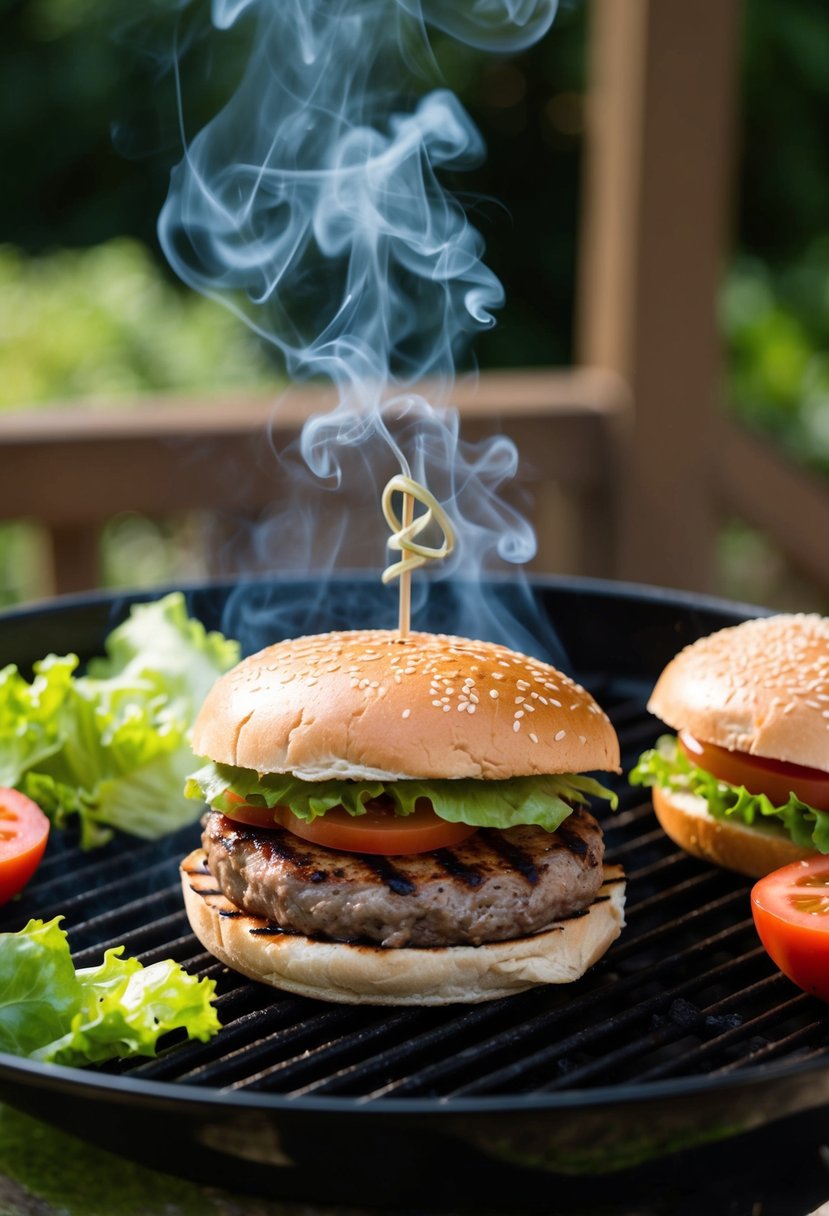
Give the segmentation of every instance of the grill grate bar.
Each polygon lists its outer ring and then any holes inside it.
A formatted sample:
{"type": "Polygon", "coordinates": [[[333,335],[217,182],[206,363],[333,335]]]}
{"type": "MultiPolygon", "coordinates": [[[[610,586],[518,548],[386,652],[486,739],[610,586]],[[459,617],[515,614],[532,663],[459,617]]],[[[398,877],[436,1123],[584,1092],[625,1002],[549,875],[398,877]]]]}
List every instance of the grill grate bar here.
{"type": "Polygon", "coordinates": [[[369,1060],[361,1063],[347,1064],[337,1070],[291,1091],[291,1097],[349,1092],[368,1093],[369,1099],[375,1096],[369,1089],[373,1077],[387,1075],[389,1071],[407,1066],[414,1072],[419,1069],[421,1059],[433,1058],[436,1047],[443,1055],[454,1050],[453,1044],[461,1044],[474,1033],[512,1034],[509,1021],[508,1002],[497,1001],[470,1008],[448,1024],[441,1020],[438,1025],[428,1025],[416,1036],[412,1026],[406,1037],[391,1047],[380,1051],[369,1060]]]}
{"type": "MultiPolygon", "coordinates": [[[[197,1083],[209,1082],[225,1091],[247,1088],[264,1088],[266,1080],[285,1073],[289,1076],[320,1061],[326,1068],[328,1060],[351,1045],[356,1051],[366,1046],[369,1050],[377,1035],[399,1033],[412,1014],[403,1013],[396,1018],[377,1016],[367,1027],[361,1013],[331,1005],[318,1013],[296,1018],[296,1009],[291,1024],[282,1024],[267,1033],[258,1032],[255,1043],[243,1046],[238,1052],[223,1052],[221,1058],[184,1073],[182,1079],[197,1083]],[[279,1056],[279,1063],[274,1062],[274,1055],[279,1056]]],[[[280,1093],[290,1087],[283,1084],[279,1086],[280,1093]]]]}
{"type": "MultiPolygon", "coordinates": [[[[304,1077],[323,1068],[327,1075],[341,1067],[340,1061],[356,1054],[374,1053],[375,1045],[411,1032],[412,1012],[405,1011],[382,1017],[369,1026],[352,1023],[351,1030],[334,1039],[330,1035],[322,1038],[322,1042],[307,1046],[304,1034],[295,1042],[291,1043],[293,1054],[274,1063],[265,1063],[257,1072],[226,1084],[228,1090],[260,1090],[268,1088],[269,1082],[278,1078],[280,1091],[289,1091],[292,1098],[299,1093],[312,1091],[312,1086],[302,1087],[304,1077]]],[[[281,1052],[285,1045],[283,1040],[277,1044],[281,1052]]]]}
{"type": "Polygon", "coordinates": [[[88,966],[98,961],[106,950],[119,945],[124,945],[126,954],[140,955],[150,951],[165,953],[168,932],[173,931],[177,941],[186,922],[180,907],[176,909],[171,897],[163,901],[165,909],[170,908],[166,915],[158,916],[158,895],[121,905],[116,914],[105,914],[91,919],[76,928],[86,934],[97,928],[104,928],[109,935],[95,945],[72,952],[76,966],[88,966]],[[149,905],[154,909],[154,916],[135,930],[126,928],[134,915],[143,913],[149,905]]]}
{"type": "MultiPolygon", "coordinates": [[[[132,930],[133,936],[146,930],[153,918],[150,912],[146,920],[139,920],[136,915],[151,909],[153,904],[158,901],[170,902],[170,895],[165,891],[158,891],[126,901],[118,898],[119,891],[123,893],[124,883],[123,879],[99,888],[92,893],[81,893],[53,905],[39,905],[37,914],[39,919],[50,920],[56,916],[62,916],[71,941],[98,943],[98,932],[110,922],[122,924],[126,927],[136,924],[140,927],[132,930]],[[105,912],[89,914],[90,905],[106,907],[111,900],[111,904],[105,912]]],[[[147,887],[153,882],[161,883],[165,877],[165,866],[147,870],[147,887]]],[[[86,947],[82,945],[72,953],[82,953],[86,947]]]]}
{"type": "MultiPolygon", "coordinates": [[[[176,1047],[163,1050],[156,1058],[124,1063],[131,1074],[148,1079],[180,1079],[186,1076],[208,1074],[215,1060],[223,1061],[236,1044],[236,1049],[248,1047],[264,1033],[293,1026],[306,1015],[306,1004],[290,994],[279,994],[264,986],[241,981],[228,990],[217,992],[216,1007],[222,1027],[220,1035],[206,1043],[188,1044],[184,1052],[176,1047]]],[[[213,965],[196,972],[189,964],[188,972],[219,978],[227,973],[223,965],[213,961],[213,965]]],[[[203,955],[205,961],[210,962],[210,955],[203,955]]]]}
{"type": "MultiPolygon", "coordinates": [[[[709,1027],[714,1029],[719,1025],[726,1024],[726,1029],[699,1044],[693,1051],[689,1051],[682,1059],[670,1060],[640,1071],[637,1078],[642,1081],[655,1080],[675,1073],[680,1066],[683,1073],[709,1071],[705,1066],[707,1060],[716,1053],[724,1053],[733,1043],[752,1042],[768,1028],[787,1020],[789,1014],[802,1003],[796,998],[783,1004],[774,1003],[754,1016],[748,1017],[740,1013],[730,1015],[729,1011],[767,993],[771,987],[777,987],[778,976],[766,976],[755,983],[744,988],[740,994],[733,994],[728,998],[703,1010],[688,1010],[689,1021],[694,1020],[702,1028],[709,1027]]],[[[761,947],[755,952],[758,959],[765,955],[761,947]]],[[[717,1071],[728,1071],[727,1065],[717,1071]]]]}
{"type": "MultiPolygon", "coordinates": [[[[828,1045],[826,1035],[822,1035],[820,1043],[816,1045],[808,1040],[815,1032],[812,1024],[805,1024],[798,1027],[787,1036],[777,1041],[756,1045],[750,1041],[748,1045],[750,1050],[741,1058],[737,1058],[720,1069],[721,1074],[731,1074],[749,1063],[754,1067],[774,1061],[783,1057],[801,1062],[825,1059],[828,1045]]],[[[785,1007],[800,1010],[804,1008],[804,1003],[811,1005],[811,999],[804,994],[791,999],[785,1007]]]]}
{"type": "MultiPolygon", "coordinates": [[[[649,998],[635,1002],[614,1017],[587,1016],[586,1002],[568,1007],[564,1012],[578,1028],[567,1035],[551,1034],[545,1037],[544,1046],[523,1056],[520,1061],[512,1060],[499,1069],[482,1074],[479,1057],[474,1048],[448,1061],[441,1061],[416,1078],[408,1078],[401,1086],[389,1085],[382,1090],[383,1095],[415,1092],[439,1079],[448,1071],[457,1072],[464,1063],[469,1071],[475,1065],[475,1076],[468,1082],[452,1089],[453,1096],[471,1096],[485,1092],[499,1092],[507,1085],[518,1083],[529,1074],[549,1076],[550,1067],[558,1069],[558,1061],[568,1054],[596,1047],[602,1039],[623,1038],[628,1046],[608,1051],[581,1068],[571,1070],[557,1082],[534,1085],[535,1092],[547,1092],[589,1079],[598,1073],[610,1076],[614,1066],[626,1060],[628,1056],[654,1045],[652,1035],[632,1042],[628,1033],[631,1027],[649,1018],[685,992],[693,990],[699,983],[699,975],[693,975],[666,991],[662,988],[649,998]]],[[[641,975],[630,975],[612,981],[613,994],[617,999],[641,984],[641,975]]],[[[698,945],[692,953],[700,953],[735,936],[739,930],[729,927],[698,945]]],[[[729,974],[735,964],[730,962],[708,972],[708,977],[715,979],[721,974],[729,974]]],[[[603,987],[594,996],[593,1005],[602,1005],[608,989],[603,987]]],[[[521,1040],[527,1041],[526,1028],[521,1026],[521,1040]]],[[[684,963],[688,958],[674,962],[684,963]]]]}

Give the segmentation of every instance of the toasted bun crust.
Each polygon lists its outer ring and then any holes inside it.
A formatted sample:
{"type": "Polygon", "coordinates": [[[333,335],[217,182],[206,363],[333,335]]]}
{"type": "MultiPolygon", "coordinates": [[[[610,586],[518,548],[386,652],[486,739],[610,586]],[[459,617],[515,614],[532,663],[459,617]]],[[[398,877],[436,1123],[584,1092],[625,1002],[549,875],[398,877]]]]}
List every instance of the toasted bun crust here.
{"type": "Polygon", "coordinates": [[[589,693],[556,668],[497,644],[428,633],[413,633],[402,641],[396,631],[356,631],[315,635],[277,643],[244,660],[214,684],[193,727],[192,744],[197,756],[261,772],[291,772],[308,780],[361,777],[498,779],[521,775],[619,769],[619,745],[611,723],[589,693]]]}
{"type": "Polygon", "coordinates": [[[648,705],[649,710],[673,729],[685,729],[702,741],[730,749],[829,771],[829,619],[815,614],[784,614],[751,620],[716,632],[687,646],[672,659],[656,683],[648,705]]]}
{"type": "Polygon", "coordinates": [[[606,951],[624,927],[625,884],[622,867],[605,867],[605,883],[587,913],[558,923],[536,935],[476,947],[414,948],[387,949],[377,946],[326,942],[299,935],[270,932],[266,921],[244,914],[216,890],[203,850],[197,849],[181,862],[181,875],[185,906],[194,933],[209,952],[233,970],[272,987],[321,1000],[351,1004],[400,1005],[440,1005],[483,1002],[543,984],[567,983],[580,978],[606,951]]]}
{"type": "Polygon", "coordinates": [[[747,825],[735,820],[718,820],[709,814],[704,799],[691,793],[669,791],[655,786],[652,791],[653,807],[662,828],[673,841],[693,856],[751,877],[761,877],[782,866],[814,855],[814,851],[802,848],[781,831],[766,825],[747,825]]]}

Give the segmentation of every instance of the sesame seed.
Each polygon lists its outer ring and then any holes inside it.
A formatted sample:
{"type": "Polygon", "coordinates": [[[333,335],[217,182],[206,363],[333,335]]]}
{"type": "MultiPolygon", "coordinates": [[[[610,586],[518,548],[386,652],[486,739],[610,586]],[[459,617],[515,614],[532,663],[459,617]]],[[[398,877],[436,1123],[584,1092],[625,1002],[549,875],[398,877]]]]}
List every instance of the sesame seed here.
{"type": "Polygon", "coordinates": [[[517,710],[514,714],[514,720],[518,720],[524,717],[524,710],[517,710]]]}
{"type": "Polygon", "coordinates": [[[448,704],[443,704],[442,708],[444,712],[449,712],[451,708],[452,707],[448,704]]]}
{"type": "Polygon", "coordinates": [[[495,689],[490,689],[489,692],[489,696],[494,699],[499,699],[499,692],[495,689]]]}
{"type": "Polygon", "coordinates": [[[405,719],[409,718],[411,711],[408,707],[402,711],[401,718],[405,719]]]}
{"type": "Polygon", "coordinates": [[[529,736],[530,740],[534,743],[538,743],[538,737],[535,733],[531,732],[530,731],[529,736]]]}
{"type": "Polygon", "coordinates": [[[515,721],[513,724],[513,730],[514,732],[518,732],[520,728],[520,721],[515,721]]]}
{"type": "Polygon", "coordinates": [[[557,732],[555,736],[555,741],[559,741],[566,736],[566,730],[561,729],[557,732]]]}

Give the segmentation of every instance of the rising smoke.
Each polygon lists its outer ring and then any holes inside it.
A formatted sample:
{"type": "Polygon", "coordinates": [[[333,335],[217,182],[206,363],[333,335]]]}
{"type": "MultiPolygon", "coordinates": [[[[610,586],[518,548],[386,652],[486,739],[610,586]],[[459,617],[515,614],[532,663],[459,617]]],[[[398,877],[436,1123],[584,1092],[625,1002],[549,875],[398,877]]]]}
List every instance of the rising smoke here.
{"type": "MultiPolygon", "coordinates": [[[[480,136],[458,99],[444,87],[426,90],[414,67],[428,49],[431,28],[487,51],[516,52],[540,38],[553,23],[557,0],[213,0],[212,21],[218,31],[249,22],[251,52],[242,81],[226,106],[191,139],[187,130],[187,98],[181,98],[183,158],[174,171],[159,222],[160,241],[173,268],[186,283],[230,307],[279,351],[292,381],[322,378],[335,386],[336,405],[306,423],[296,452],[278,453],[280,489],[302,482],[301,495],[263,520],[255,542],[274,569],[320,567],[333,571],[346,525],[328,489],[368,486],[376,510],[379,566],[387,533],[378,509],[382,485],[396,468],[408,470],[442,501],[453,520],[459,544],[443,567],[416,576],[414,610],[423,606],[431,581],[449,578],[476,586],[503,562],[526,563],[536,551],[532,528],[501,492],[517,471],[517,452],[502,435],[474,447],[462,441],[451,400],[456,368],[478,332],[494,324],[493,312],[503,304],[503,287],[483,262],[483,240],[439,176],[476,165],[485,153],[480,136]],[[325,513],[334,514],[335,526],[319,527],[325,513]],[[318,552],[322,534],[329,551],[318,552]]],[[[450,624],[460,632],[527,642],[490,617],[486,597],[474,595],[450,624]]],[[[387,625],[395,619],[394,592],[378,593],[387,625]]]]}

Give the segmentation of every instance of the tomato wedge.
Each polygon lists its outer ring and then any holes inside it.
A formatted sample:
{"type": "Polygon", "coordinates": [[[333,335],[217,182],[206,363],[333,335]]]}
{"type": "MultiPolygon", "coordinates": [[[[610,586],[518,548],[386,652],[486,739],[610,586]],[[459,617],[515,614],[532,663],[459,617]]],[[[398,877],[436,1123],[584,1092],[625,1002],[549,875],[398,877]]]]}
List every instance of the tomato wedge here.
{"type": "Polygon", "coordinates": [[[816,809],[829,810],[829,772],[737,751],[733,751],[699,740],[683,730],[678,737],[680,748],[693,764],[723,781],[736,786],[743,786],[752,794],[766,794],[775,806],[784,806],[793,791],[801,801],[816,809]]]}
{"type": "Polygon", "coordinates": [[[397,855],[430,851],[459,844],[478,830],[468,824],[447,822],[436,815],[427,798],[419,799],[413,814],[397,816],[387,800],[376,799],[366,803],[366,814],[352,817],[344,808],[335,807],[310,822],[295,816],[289,807],[279,806],[269,808],[250,805],[241,800],[226,813],[232,818],[252,825],[267,828],[277,825],[308,841],[336,850],[374,854],[397,855]]]}
{"type": "Polygon", "coordinates": [[[15,789],[0,787],[0,905],[5,904],[27,884],[37,868],[43,855],[49,834],[50,822],[36,803],[15,789]]]}
{"type": "Polygon", "coordinates": [[[781,971],[799,987],[825,1001],[829,1001],[829,856],[817,855],[813,858],[792,863],[765,876],[752,889],[751,904],[755,925],[763,945],[771,958],[781,971]]]}

